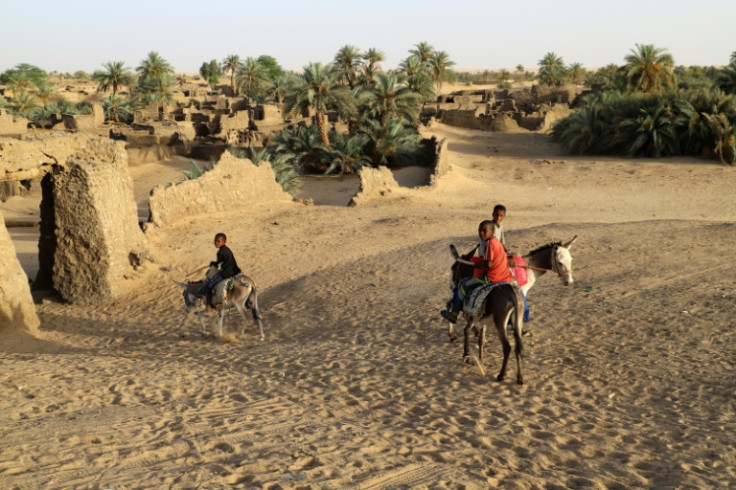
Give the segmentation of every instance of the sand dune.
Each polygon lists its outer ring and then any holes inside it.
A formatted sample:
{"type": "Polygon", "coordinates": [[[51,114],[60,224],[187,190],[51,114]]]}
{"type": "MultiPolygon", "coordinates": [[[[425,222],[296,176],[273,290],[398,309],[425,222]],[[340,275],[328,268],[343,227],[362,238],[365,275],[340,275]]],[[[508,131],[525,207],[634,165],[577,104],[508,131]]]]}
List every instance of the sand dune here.
{"type": "Polygon", "coordinates": [[[93,308],[43,300],[38,307],[46,342],[2,352],[0,486],[4,488],[416,488],[724,488],[736,485],[736,402],[733,253],[736,236],[736,173],[714,162],[682,159],[658,161],[563,157],[544,135],[482,133],[439,126],[432,131],[448,140],[452,169],[434,188],[405,188],[371,204],[350,208],[320,203],[340,202],[343,188],[330,197],[329,189],[312,182],[316,205],[290,204],[254,206],[210,217],[194,217],[148,235],[160,260],[133,292],[125,298],[93,308]],[[497,340],[489,339],[484,377],[475,366],[461,364],[462,344],[450,343],[438,313],[449,294],[450,242],[462,249],[473,245],[478,221],[488,218],[496,201],[509,207],[506,224],[510,248],[522,253],[546,242],[580,236],[573,249],[576,284],[568,287],[546,274],[530,293],[532,317],[525,343],[525,386],[514,385],[514,365],[506,382],[495,382],[502,354],[497,340]],[[197,269],[214,258],[211,238],[224,230],[241,266],[260,283],[266,342],[259,342],[254,323],[238,338],[236,315],[226,316],[226,339],[200,336],[195,318],[184,318],[179,290],[171,281],[198,277],[197,269]]]}

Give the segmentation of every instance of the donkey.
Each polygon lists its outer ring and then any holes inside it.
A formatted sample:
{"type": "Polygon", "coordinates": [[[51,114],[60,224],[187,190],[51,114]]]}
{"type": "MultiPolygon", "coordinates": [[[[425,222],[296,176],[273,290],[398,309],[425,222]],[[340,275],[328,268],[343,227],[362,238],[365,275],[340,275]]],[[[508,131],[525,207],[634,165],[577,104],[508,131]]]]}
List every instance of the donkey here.
{"type": "MultiPolygon", "coordinates": [[[[500,283],[491,286],[478,312],[472,315],[465,314],[467,321],[464,331],[464,344],[463,361],[469,363],[469,330],[474,329],[478,337],[479,361],[482,367],[485,340],[486,326],[492,320],[497,330],[502,346],[504,355],[501,369],[496,379],[502,382],[505,378],[511,349],[506,327],[511,320],[515,342],[515,355],[517,363],[517,384],[524,384],[521,366],[521,355],[523,351],[522,335],[524,299],[522,295],[522,288],[510,283],[500,283]],[[475,327],[476,322],[480,328],[475,327]]],[[[566,286],[572,283],[572,258],[568,250],[577,237],[566,244],[554,243],[537,248],[527,256],[529,265],[526,266],[532,274],[536,271],[543,273],[549,270],[556,272],[566,286]]],[[[474,251],[460,258],[454,246],[451,244],[451,251],[456,260],[452,267],[452,286],[456,287],[463,278],[472,276],[472,264],[469,260],[474,251]]],[[[535,276],[527,282],[528,287],[524,293],[529,290],[536,280],[535,276]]],[[[452,341],[455,338],[453,328],[451,323],[449,333],[452,341]]]]}
{"type": "MultiPolygon", "coordinates": [[[[243,320],[243,324],[240,330],[240,335],[244,334],[246,318],[245,309],[250,309],[252,315],[259,328],[261,342],[265,339],[257,297],[258,286],[252,279],[244,275],[235,276],[232,290],[225,293],[223,302],[216,308],[217,312],[219,337],[222,337],[222,330],[225,308],[235,307],[243,320]]],[[[204,281],[183,283],[177,282],[175,283],[183,289],[184,307],[187,314],[203,300],[203,296],[200,291],[204,281]]],[[[206,334],[206,329],[203,312],[197,312],[202,328],[202,335],[206,334]]]]}
{"type": "MultiPolygon", "coordinates": [[[[525,297],[538,278],[547,272],[555,272],[565,285],[573,284],[572,267],[572,257],[569,251],[577,238],[577,234],[568,243],[554,242],[541,246],[533,250],[523,257],[527,265],[510,264],[511,267],[521,267],[527,269],[527,282],[520,287],[525,297]]],[[[456,260],[451,269],[451,289],[460,281],[473,276],[473,267],[470,261],[475,249],[460,257],[457,256],[457,251],[452,247],[456,260]]],[[[451,342],[457,338],[454,332],[454,325],[449,322],[448,333],[451,342]]]]}

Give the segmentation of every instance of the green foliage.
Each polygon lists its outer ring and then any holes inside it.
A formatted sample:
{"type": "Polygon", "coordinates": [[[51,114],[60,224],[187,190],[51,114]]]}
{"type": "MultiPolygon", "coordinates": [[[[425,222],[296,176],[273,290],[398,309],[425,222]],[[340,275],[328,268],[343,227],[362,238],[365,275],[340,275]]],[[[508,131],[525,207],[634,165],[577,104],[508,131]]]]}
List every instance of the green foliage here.
{"type": "Polygon", "coordinates": [[[376,74],[373,84],[362,88],[358,93],[358,102],[362,119],[373,118],[380,120],[382,129],[386,131],[387,121],[390,117],[399,117],[414,125],[418,124],[418,118],[421,101],[420,95],[412,91],[406,83],[403,75],[393,72],[376,74]]]}
{"type": "Polygon", "coordinates": [[[441,91],[442,85],[444,81],[452,81],[452,73],[449,69],[456,64],[454,61],[450,60],[448,53],[442,51],[432,52],[427,62],[429,66],[430,76],[438,91],[441,91]]]}
{"type": "Polygon", "coordinates": [[[230,73],[231,87],[232,96],[236,96],[235,74],[241,64],[241,61],[238,55],[231,54],[224,59],[222,63],[222,71],[230,73]]]}
{"type": "Polygon", "coordinates": [[[650,157],[677,155],[703,156],[708,154],[717,156],[726,163],[733,164],[736,157],[734,142],[736,138],[736,103],[733,96],[717,90],[698,89],[692,90],[661,92],[647,94],[641,93],[604,92],[588,98],[583,107],[553,127],[553,139],[561,144],[564,150],[573,154],[607,154],[650,157]]]}
{"type": "Polygon", "coordinates": [[[92,79],[98,83],[97,92],[105,92],[111,89],[113,94],[116,94],[122,86],[130,86],[134,84],[134,77],[127,67],[124,66],[124,62],[120,61],[110,61],[103,64],[104,70],[95,71],[92,75],[92,79]]]}
{"type": "Polygon", "coordinates": [[[283,69],[274,57],[267,55],[262,55],[257,58],[258,63],[262,66],[266,75],[267,79],[271,81],[284,76],[285,74],[283,69]]]}
{"type": "Polygon", "coordinates": [[[252,98],[257,98],[261,97],[269,81],[268,71],[265,66],[260,63],[256,58],[248,57],[239,67],[236,73],[236,83],[239,90],[252,98]]]}
{"type": "Polygon", "coordinates": [[[322,161],[327,167],[324,174],[338,173],[342,176],[346,173],[357,173],[363,165],[370,163],[369,159],[365,154],[365,147],[368,140],[367,135],[361,134],[351,136],[332,131],[330,134],[330,139],[331,143],[330,148],[326,150],[322,161]]]}
{"type": "Polygon", "coordinates": [[[190,160],[190,171],[184,171],[183,173],[187,180],[194,180],[202,176],[206,171],[206,169],[199,166],[194,160],[190,160]]]}
{"type": "Polygon", "coordinates": [[[104,99],[102,103],[106,121],[132,123],[134,108],[130,101],[114,94],[112,94],[104,99]]]}
{"type": "Polygon", "coordinates": [[[339,49],[333,60],[333,65],[338,78],[340,82],[348,86],[352,89],[355,85],[358,71],[361,65],[362,57],[358,48],[350,45],[345,45],[339,49]]]}
{"type": "Polygon", "coordinates": [[[322,143],[326,147],[330,147],[324,120],[325,113],[329,110],[335,110],[339,116],[345,119],[356,115],[356,104],[352,93],[347,87],[340,85],[337,79],[337,72],[329,65],[325,67],[320,63],[313,63],[306,66],[300,80],[292,89],[288,91],[284,101],[284,113],[289,114],[305,114],[312,110],[316,117],[316,122],[322,143]]]}
{"type": "Polygon", "coordinates": [[[152,50],[136,69],[139,73],[139,83],[144,84],[150,79],[160,78],[166,76],[170,76],[174,74],[174,69],[171,64],[156,52],[152,50]]]}
{"type": "Polygon", "coordinates": [[[213,59],[209,62],[203,62],[199,70],[199,72],[203,79],[208,83],[212,85],[217,84],[219,80],[223,73],[219,63],[216,59],[213,59]]]}
{"type": "Polygon", "coordinates": [[[717,76],[715,84],[719,88],[724,92],[730,94],[736,94],[736,59],[727,66],[719,70],[717,76]]]}
{"type": "Polygon", "coordinates": [[[227,149],[236,157],[242,159],[250,159],[256,166],[263,162],[270,162],[276,181],[282,188],[286,192],[294,196],[301,186],[301,175],[293,160],[293,155],[288,152],[279,153],[274,146],[258,150],[252,147],[244,149],[231,147],[227,149]]]}
{"type": "Polygon", "coordinates": [[[381,126],[380,122],[375,120],[367,120],[359,130],[368,137],[369,141],[367,151],[370,155],[373,166],[383,165],[392,166],[399,166],[414,163],[415,156],[419,148],[419,136],[415,129],[406,127],[398,118],[389,118],[385,130],[381,126]]]}
{"type": "Polygon", "coordinates": [[[671,87],[675,85],[674,65],[674,61],[671,55],[662,48],[657,48],[653,45],[641,45],[637,44],[636,49],[632,49],[630,54],[625,57],[626,63],[626,74],[630,88],[648,93],[661,90],[664,87],[671,87]]]}
{"type": "Polygon", "coordinates": [[[564,64],[563,58],[557,56],[554,52],[549,52],[537,63],[540,68],[537,77],[541,85],[552,85],[559,86],[566,82],[568,74],[564,64]]]}
{"type": "Polygon", "coordinates": [[[49,81],[47,72],[35,66],[26,63],[22,63],[0,74],[0,82],[12,86],[14,82],[18,83],[22,83],[25,88],[31,85],[38,86],[42,84],[48,84],[49,81]]]}
{"type": "Polygon", "coordinates": [[[87,80],[91,79],[91,76],[87,72],[82,70],[78,70],[72,74],[72,78],[79,80],[87,80]]]}

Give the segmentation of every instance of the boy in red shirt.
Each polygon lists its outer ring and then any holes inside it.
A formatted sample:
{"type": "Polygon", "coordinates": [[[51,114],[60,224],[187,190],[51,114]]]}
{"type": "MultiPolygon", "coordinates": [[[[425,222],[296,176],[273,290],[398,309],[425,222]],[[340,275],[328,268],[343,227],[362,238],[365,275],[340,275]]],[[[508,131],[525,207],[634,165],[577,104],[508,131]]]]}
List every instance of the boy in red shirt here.
{"type": "Polygon", "coordinates": [[[455,323],[466,296],[471,290],[483,285],[501,282],[510,282],[514,280],[509,267],[506,252],[503,245],[494,235],[494,221],[486,220],[480,223],[478,231],[482,246],[478,248],[478,256],[472,258],[475,267],[473,278],[461,281],[458,285],[451,301],[450,309],[441,311],[441,315],[451,323],[455,323]]]}

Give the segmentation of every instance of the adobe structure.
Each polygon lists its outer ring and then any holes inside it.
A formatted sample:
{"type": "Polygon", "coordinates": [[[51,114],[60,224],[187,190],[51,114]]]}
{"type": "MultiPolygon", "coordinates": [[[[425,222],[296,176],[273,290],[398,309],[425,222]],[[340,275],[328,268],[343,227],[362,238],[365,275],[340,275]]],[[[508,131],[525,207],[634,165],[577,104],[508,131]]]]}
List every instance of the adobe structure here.
{"type": "Polygon", "coordinates": [[[422,117],[424,121],[434,118],[446,124],[471,129],[505,132],[523,130],[548,132],[557,121],[566,117],[571,113],[571,109],[584,93],[579,93],[578,87],[567,85],[558,87],[540,86],[534,85],[530,89],[514,90],[465,90],[446,95],[440,95],[435,102],[423,104],[422,117]]]}
{"type": "MultiPolygon", "coordinates": [[[[43,135],[28,134],[17,138],[0,138],[0,182],[40,180],[42,197],[40,206],[39,271],[33,283],[33,289],[55,289],[64,300],[75,303],[90,303],[117,297],[124,293],[124,278],[128,277],[146,261],[151,259],[147,241],[139,226],[131,179],[127,164],[127,155],[123,143],[97,136],[80,133],[53,132],[43,135]]],[[[11,265],[20,267],[16,256],[7,259],[11,265]]]]}

